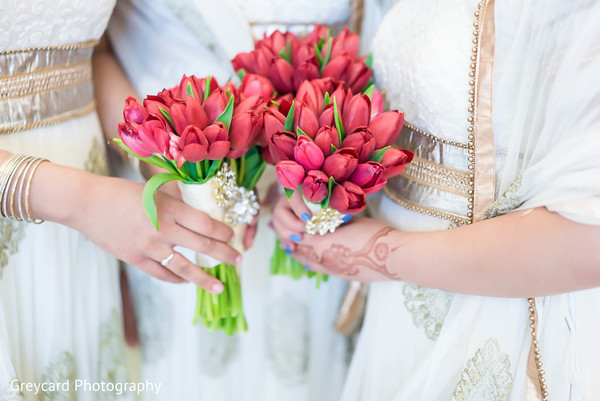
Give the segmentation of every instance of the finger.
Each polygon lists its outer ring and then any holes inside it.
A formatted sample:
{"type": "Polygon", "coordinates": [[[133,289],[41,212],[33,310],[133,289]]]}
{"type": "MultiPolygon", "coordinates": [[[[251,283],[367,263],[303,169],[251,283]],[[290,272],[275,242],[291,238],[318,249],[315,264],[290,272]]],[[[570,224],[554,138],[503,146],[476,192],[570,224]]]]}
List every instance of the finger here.
{"type": "Polygon", "coordinates": [[[281,225],[281,223],[274,221],[273,224],[276,231],[280,237],[280,247],[285,250],[289,253],[295,249],[295,242],[291,239],[298,235],[298,234],[292,231],[289,231],[286,227],[281,225]]]}
{"type": "Polygon", "coordinates": [[[295,190],[293,194],[289,201],[291,208],[295,214],[298,218],[305,222],[305,221],[309,220],[312,214],[305,203],[299,190],[295,190]]]}
{"type": "Polygon", "coordinates": [[[179,225],[204,236],[223,242],[228,242],[232,240],[234,234],[232,229],[224,223],[215,220],[205,213],[190,207],[180,202],[180,206],[175,213],[175,220],[179,225]]]}
{"type": "Polygon", "coordinates": [[[294,214],[289,205],[285,199],[284,199],[278,203],[273,213],[273,220],[278,221],[283,225],[289,230],[297,234],[301,234],[304,230],[305,223],[294,214]]]}
{"type": "Polygon", "coordinates": [[[158,279],[166,282],[177,283],[183,283],[187,281],[181,277],[180,277],[164,267],[160,263],[150,259],[147,259],[142,262],[137,264],[136,263],[136,267],[148,274],[158,279]]]}
{"type": "Polygon", "coordinates": [[[188,248],[196,252],[208,255],[223,262],[233,265],[239,264],[242,258],[241,254],[231,246],[223,242],[215,240],[206,236],[200,235],[184,228],[181,228],[172,235],[173,244],[188,248]]]}
{"type": "Polygon", "coordinates": [[[211,293],[218,294],[222,292],[224,288],[222,283],[214,277],[206,273],[178,252],[174,252],[174,256],[165,267],[178,276],[188,281],[193,283],[211,293]]]}
{"type": "MultiPolygon", "coordinates": [[[[332,274],[328,270],[319,263],[313,259],[308,257],[304,253],[297,251],[292,252],[292,257],[302,264],[304,266],[314,272],[326,274],[332,274]]],[[[302,249],[299,246],[298,250],[302,249]]]]}
{"type": "Polygon", "coordinates": [[[245,249],[249,249],[253,244],[257,232],[258,220],[258,216],[255,216],[251,224],[247,226],[245,231],[244,234],[244,245],[245,249]]]}

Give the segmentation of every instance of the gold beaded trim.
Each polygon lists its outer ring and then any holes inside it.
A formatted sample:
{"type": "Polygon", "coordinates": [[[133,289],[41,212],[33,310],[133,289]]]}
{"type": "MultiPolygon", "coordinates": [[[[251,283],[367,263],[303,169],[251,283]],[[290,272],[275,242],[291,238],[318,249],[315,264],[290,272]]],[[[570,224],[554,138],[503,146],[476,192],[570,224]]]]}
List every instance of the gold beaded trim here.
{"type": "Polygon", "coordinates": [[[92,76],[91,64],[89,60],[85,60],[81,62],[67,67],[63,66],[52,67],[37,71],[32,72],[0,77],[0,99],[4,99],[17,98],[33,94],[62,89],[82,84],[91,80],[92,76]]]}
{"type": "Polygon", "coordinates": [[[466,145],[458,142],[446,140],[435,136],[424,131],[405,121],[404,126],[424,136],[437,142],[462,148],[466,149],[469,147],[466,145]]]}
{"type": "Polygon", "coordinates": [[[418,205],[412,203],[404,200],[397,196],[391,189],[386,186],[384,186],[383,190],[386,195],[396,203],[404,208],[408,210],[430,216],[450,221],[459,225],[459,226],[467,224],[469,220],[467,216],[461,215],[438,209],[432,208],[428,208],[418,205]]]}
{"type": "Polygon", "coordinates": [[[61,123],[90,113],[95,110],[95,103],[91,103],[91,104],[83,108],[78,110],[74,110],[67,113],[37,122],[33,123],[29,123],[21,125],[13,125],[5,126],[0,128],[0,135],[9,134],[48,126],[61,123]]]}
{"type": "Polygon", "coordinates": [[[415,156],[410,164],[408,164],[401,176],[414,182],[465,197],[470,197],[469,192],[469,173],[450,168],[440,164],[432,162],[426,159],[415,156]]]}
{"type": "Polygon", "coordinates": [[[68,50],[86,48],[92,47],[96,46],[99,42],[98,40],[89,41],[80,43],[71,44],[56,46],[36,47],[23,49],[7,50],[0,52],[0,56],[18,53],[38,51],[51,50],[68,50]]]}
{"type": "Polygon", "coordinates": [[[542,401],[548,401],[548,394],[547,387],[544,376],[545,372],[542,368],[543,364],[541,360],[541,355],[537,337],[536,326],[537,328],[537,315],[534,298],[528,298],[530,316],[529,316],[532,340],[532,345],[535,358],[535,362],[538,373],[538,379],[542,397],[542,401]]]}

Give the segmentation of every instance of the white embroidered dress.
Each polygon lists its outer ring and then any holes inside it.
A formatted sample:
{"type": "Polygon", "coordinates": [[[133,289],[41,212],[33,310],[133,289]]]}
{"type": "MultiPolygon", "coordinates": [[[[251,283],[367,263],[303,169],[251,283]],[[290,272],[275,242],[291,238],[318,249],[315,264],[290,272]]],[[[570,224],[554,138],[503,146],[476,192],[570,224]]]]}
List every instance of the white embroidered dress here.
{"type": "MultiPolygon", "coordinates": [[[[527,1],[495,1],[496,53],[494,69],[493,122],[496,163],[496,201],[488,217],[514,210],[544,206],[574,220],[590,224],[600,224],[600,159],[597,152],[600,141],[600,63],[599,2],[527,1]]],[[[527,300],[469,296],[397,282],[371,284],[366,317],[341,400],[348,401],[412,401],[453,400],[520,401],[526,398],[526,365],[531,343],[527,300]]],[[[443,141],[467,144],[468,77],[477,0],[399,0],[383,21],[373,43],[377,85],[386,91],[390,107],[402,109],[408,122],[443,141]]],[[[539,319],[538,334],[550,400],[597,400],[595,388],[600,367],[600,289],[536,298],[539,319]]],[[[448,220],[412,211],[394,201],[394,196],[382,196],[369,204],[372,215],[404,231],[444,230],[454,225],[448,220]]],[[[432,183],[415,202],[420,206],[434,201],[437,209],[455,210],[456,197],[448,190],[446,199],[441,197],[432,183]]],[[[452,151],[438,154],[437,164],[460,164],[469,156],[465,147],[454,146],[452,151]]],[[[437,186],[445,185],[447,177],[435,177],[435,169],[421,177],[437,178],[437,186]]],[[[415,175],[404,180],[415,188],[415,175]]],[[[516,270],[522,266],[505,266],[516,270]]],[[[424,146],[419,152],[428,154],[424,146]]],[[[458,177],[469,173],[459,171],[458,177]]]]}
{"type": "MultiPolygon", "coordinates": [[[[114,393],[74,392],[75,378],[97,383],[128,380],[125,365],[117,261],[99,249],[80,233],[49,221],[39,225],[22,223],[0,218],[0,232],[2,236],[0,247],[0,400],[82,400],[117,399],[114,393]],[[15,391],[13,378],[22,383],[49,383],[70,381],[70,392],[47,392],[15,391]]],[[[107,174],[102,131],[93,104],[89,58],[93,47],[83,49],[86,53],[82,62],[73,63],[73,58],[81,49],[64,50],[71,58],[71,64],[52,66],[59,47],[97,40],[103,34],[115,1],[92,2],[84,0],[9,0],[0,2],[0,76],[4,81],[19,68],[46,79],[42,81],[26,80],[33,85],[26,89],[26,97],[10,95],[1,98],[0,130],[10,126],[33,106],[32,115],[63,107],[63,102],[79,101],[73,96],[65,98],[58,92],[81,88],[89,99],[88,108],[78,117],[47,126],[0,135],[0,149],[43,157],[53,162],[102,174],[107,174]],[[64,80],[65,68],[73,68],[76,73],[71,78],[79,83],[64,80]],[[64,77],[52,82],[53,73],[64,77]]],[[[0,92],[8,88],[0,85],[0,92]]]]}

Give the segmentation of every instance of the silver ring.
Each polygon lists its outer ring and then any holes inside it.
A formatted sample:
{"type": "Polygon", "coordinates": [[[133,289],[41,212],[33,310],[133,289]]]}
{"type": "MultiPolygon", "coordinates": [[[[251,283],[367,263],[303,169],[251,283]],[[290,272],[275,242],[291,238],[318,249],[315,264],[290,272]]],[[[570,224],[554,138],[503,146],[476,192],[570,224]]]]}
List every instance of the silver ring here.
{"type": "Polygon", "coordinates": [[[159,263],[166,268],[168,264],[171,261],[174,256],[174,252],[173,252],[159,263]]]}

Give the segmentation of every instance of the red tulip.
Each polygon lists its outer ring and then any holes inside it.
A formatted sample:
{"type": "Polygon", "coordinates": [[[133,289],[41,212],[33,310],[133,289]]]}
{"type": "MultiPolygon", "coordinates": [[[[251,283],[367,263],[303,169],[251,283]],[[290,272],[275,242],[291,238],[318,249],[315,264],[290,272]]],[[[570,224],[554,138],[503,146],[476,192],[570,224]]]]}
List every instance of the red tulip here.
{"type": "Polygon", "coordinates": [[[149,95],[144,99],[143,104],[145,109],[150,113],[158,116],[162,118],[162,114],[160,109],[162,109],[169,112],[169,109],[175,102],[169,90],[164,90],[155,95],[149,95]]]}
{"type": "Polygon", "coordinates": [[[279,58],[274,61],[271,66],[269,71],[270,75],[273,85],[277,92],[282,93],[289,93],[294,91],[293,81],[293,77],[294,71],[293,66],[283,59],[279,58]]]}
{"type": "Polygon", "coordinates": [[[136,99],[130,96],[126,99],[123,114],[126,123],[128,123],[132,128],[136,129],[142,122],[147,113],[148,113],[146,109],[139,104],[136,99]]]}
{"type": "Polygon", "coordinates": [[[334,186],[332,190],[331,197],[329,203],[331,207],[343,214],[350,214],[360,212],[366,208],[366,199],[365,192],[357,185],[351,182],[348,181],[334,186]]]}
{"type": "Polygon", "coordinates": [[[329,28],[325,25],[315,24],[311,33],[303,38],[303,43],[307,43],[311,44],[319,43],[321,39],[327,39],[328,37],[329,28]]]}
{"type": "Polygon", "coordinates": [[[324,155],[328,156],[331,152],[331,145],[333,145],[337,148],[341,147],[340,146],[338,133],[335,127],[329,126],[325,126],[320,128],[315,137],[314,141],[316,145],[320,148],[324,155]]]}
{"type": "Polygon", "coordinates": [[[246,74],[243,79],[240,87],[240,91],[244,97],[259,96],[265,99],[270,99],[274,91],[273,87],[270,80],[262,76],[254,74],[246,74]]]}
{"type": "Polygon", "coordinates": [[[252,73],[267,77],[269,76],[271,64],[274,56],[270,50],[264,49],[258,49],[248,53],[240,53],[232,60],[232,64],[235,70],[238,71],[242,69],[248,73],[252,73]]]}
{"type": "Polygon", "coordinates": [[[312,138],[314,138],[319,128],[319,123],[318,114],[309,107],[305,103],[295,102],[294,114],[295,120],[295,125],[312,138]]]}
{"type": "Polygon", "coordinates": [[[348,75],[346,79],[346,85],[351,89],[353,93],[359,93],[366,89],[366,87],[369,82],[371,78],[372,70],[365,65],[364,63],[359,61],[360,62],[354,62],[350,67],[348,75]]]}
{"type": "Polygon", "coordinates": [[[302,184],[302,192],[307,199],[311,202],[316,203],[320,202],[326,198],[329,192],[328,187],[328,183],[329,179],[326,174],[321,171],[317,170],[310,170],[306,175],[302,184]]]}
{"type": "MultiPolygon", "coordinates": [[[[176,99],[180,101],[185,101],[189,95],[188,90],[188,86],[192,92],[192,96],[199,100],[203,99],[206,87],[206,78],[199,79],[195,76],[189,76],[183,75],[179,85],[169,90],[170,94],[176,99]]],[[[212,76],[210,82],[211,91],[219,86],[217,80],[212,76]]]]}
{"type": "Polygon", "coordinates": [[[358,164],[358,155],[355,149],[349,148],[341,148],[326,158],[323,164],[322,171],[326,173],[329,176],[334,178],[336,182],[340,183],[348,179],[358,164]]]}
{"type": "Polygon", "coordinates": [[[216,122],[204,129],[203,132],[209,143],[208,153],[206,158],[210,160],[218,160],[227,156],[230,150],[231,146],[229,139],[229,135],[224,124],[220,122],[216,122]]]}
{"type": "Polygon", "coordinates": [[[185,128],[190,125],[194,125],[201,129],[203,129],[210,123],[209,118],[198,100],[190,96],[185,103],[173,103],[169,111],[173,122],[175,131],[177,134],[181,135],[185,128]]]}
{"type": "Polygon", "coordinates": [[[239,96],[235,99],[233,112],[233,116],[244,113],[248,112],[252,112],[257,114],[261,114],[264,109],[265,104],[266,104],[264,99],[257,95],[246,98],[242,101],[238,103],[237,100],[241,97],[239,96]]]}
{"type": "Polygon", "coordinates": [[[294,158],[298,164],[302,165],[307,170],[317,170],[322,167],[325,158],[323,153],[319,147],[309,138],[305,136],[300,136],[297,141],[296,147],[294,149],[294,158]]]}
{"type": "Polygon", "coordinates": [[[340,55],[336,57],[331,59],[322,71],[322,77],[331,77],[335,79],[344,81],[348,75],[352,64],[352,59],[346,55],[340,55]]]}
{"type": "Polygon", "coordinates": [[[167,154],[170,140],[170,135],[167,130],[164,120],[161,119],[151,114],[147,114],[144,119],[142,125],[138,126],[138,132],[140,140],[144,142],[148,148],[153,153],[167,154]]]}
{"type": "Polygon", "coordinates": [[[296,95],[296,99],[304,103],[314,111],[319,116],[323,110],[324,93],[321,89],[319,85],[316,84],[316,80],[308,81],[308,80],[303,82],[298,88],[296,95]]]}
{"type": "Polygon", "coordinates": [[[370,116],[370,101],[367,95],[358,94],[350,98],[346,97],[341,117],[344,128],[347,132],[353,132],[357,127],[366,126],[369,124],[370,116]]]}
{"type": "Polygon", "coordinates": [[[392,144],[395,142],[401,131],[403,126],[404,120],[403,114],[396,111],[390,111],[380,114],[371,121],[368,126],[369,129],[375,138],[378,149],[392,144]]]}
{"type": "Polygon", "coordinates": [[[304,80],[311,80],[316,79],[320,77],[320,72],[318,67],[316,64],[309,61],[305,61],[305,62],[298,66],[294,72],[292,81],[294,88],[298,88],[304,80]]]}
{"type": "Polygon", "coordinates": [[[366,195],[374,193],[380,190],[386,183],[384,176],[386,169],[382,164],[371,161],[366,162],[358,165],[353,173],[350,177],[349,180],[362,188],[366,195]]]}
{"type": "Polygon", "coordinates": [[[371,121],[372,123],[373,119],[383,112],[383,97],[381,92],[379,91],[375,91],[372,93],[371,100],[371,121]]]}
{"type": "Polygon", "coordinates": [[[346,26],[333,40],[331,54],[331,58],[337,57],[337,56],[346,53],[350,58],[354,59],[358,57],[359,43],[360,39],[358,35],[350,32],[346,26]]]}
{"type": "Polygon", "coordinates": [[[271,136],[269,144],[269,148],[272,158],[276,163],[283,160],[290,160],[294,158],[294,148],[296,144],[297,140],[296,134],[286,131],[278,131],[271,136]]]}
{"type": "Polygon", "coordinates": [[[229,139],[231,142],[231,150],[227,156],[230,158],[238,158],[248,151],[249,148],[254,145],[257,136],[262,125],[262,117],[254,112],[245,112],[236,114],[233,116],[229,132],[229,139]]]}
{"type": "Polygon", "coordinates": [[[407,164],[411,162],[413,158],[414,154],[413,152],[403,149],[390,148],[385,152],[383,157],[381,163],[386,169],[384,176],[385,179],[388,179],[397,175],[401,174],[404,170],[407,164]]]}
{"type": "Polygon", "coordinates": [[[333,126],[335,125],[334,116],[334,111],[333,106],[332,104],[328,104],[322,113],[319,118],[319,125],[320,127],[329,126],[333,126]]]}
{"type": "Polygon", "coordinates": [[[118,128],[118,132],[124,144],[131,150],[136,154],[142,157],[147,158],[152,156],[154,149],[142,140],[138,134],[138,130],[134,130],[129,124],[125,123],[119,123],[118,128]]]}
{"type": "Polygon", "coordinates": [[[293,65],[295,69],[300,68],[303,64],[308,63],[314,65],[317,69],[317,77],[320,75],[318,70],[318,66],[314,48],[312,45],[300,45],[293,55],[293,65]]]}
{"type": "Polygon", "coordinates": [[[359,127],[352,133],[344,138],[341,146],[355,149],[359,157],[358,156],[359,163],[363,163],[369,160],[375,150],[376,146],[376,142],[373,136],[369,130],[365,127],[359,127]]]}
{"type": "Polygon", "coordinates": [[[289,189],[294,190],[301,184],[304,179],[305,175],[305,171],[303,167],[294,161],[290,160],[286,160],[276,163],[276,175],[279,181],[283,187],[289,189]]]}
{"type": "Polygon", "coordinates": [[[217,88],[216,90],[212,90],[211,94],[202,104],[202,106],[207,115],[210,122],[214,122],[224,111],[229,100],[229,98],[221,88],[217,88]]]}
{"type": "Polygon", "coordinates": [[[197,162],[206,159],[208,153],[209,143],[202,130],[195,126],[187,126],[176,144],[177,148],[173,153],[173,141],[171,141],[171,149],[173,156],[175,156],[177,160],[177,165],[180,169],[185,161],[192,162],[197,162]]]}

